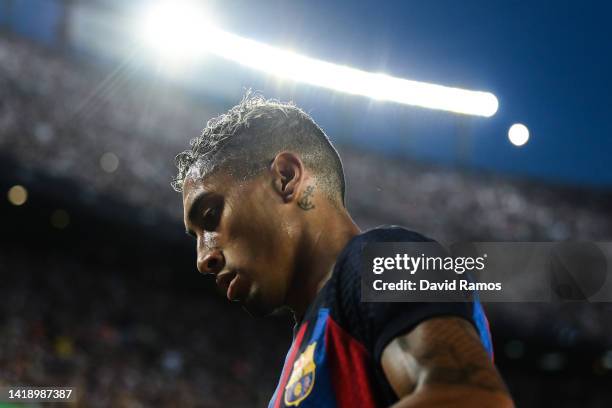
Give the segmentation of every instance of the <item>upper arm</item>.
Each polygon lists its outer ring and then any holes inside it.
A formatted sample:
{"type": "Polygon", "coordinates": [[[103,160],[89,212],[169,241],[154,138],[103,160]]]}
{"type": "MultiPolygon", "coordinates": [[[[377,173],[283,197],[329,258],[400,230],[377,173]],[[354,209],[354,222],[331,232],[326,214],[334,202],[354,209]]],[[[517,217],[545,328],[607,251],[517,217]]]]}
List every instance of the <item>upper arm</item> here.
{"type": "Polygon", "coordinates": [[[478,398],[479,406],[486,406],[487,397],[496,406],[512,406],[506,387],[483,346],[472,324],[460,317],[439,317],[425,320],[408,333],[397,337],[386,346],[381,357],[381,365],[389,383],[399,398],[410,396],[420,400],[424,391],[435,391],[435,397],[439,401],[456,401],[451,398],[460,398],[465,402],[465,394],[471,399],[478,398]]]}

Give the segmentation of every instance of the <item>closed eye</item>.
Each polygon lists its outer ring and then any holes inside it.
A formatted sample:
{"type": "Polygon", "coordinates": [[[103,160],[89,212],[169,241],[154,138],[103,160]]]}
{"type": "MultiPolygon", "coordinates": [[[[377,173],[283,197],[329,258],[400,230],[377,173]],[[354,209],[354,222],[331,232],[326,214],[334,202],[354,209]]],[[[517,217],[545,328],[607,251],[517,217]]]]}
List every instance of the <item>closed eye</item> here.
{"type": "Polygon", "coordinates": [[[223,208],[223,204],[221,203],[210,207],[205,210],[202,219],[202,228],[206,231],[211,231],[209,232],[215,231],[218,227],[222,212],[223,208]]]}
{"type": "Polygon", "coordinates": [[[224,199],[221,195],[210,192],[204,192],[195,197],[187,211],[187,215],[185,223],[187,233],[195,236],[194,230],[190,229],[189,226],[197,226],[197,230],[202,230],[211,232],[216,230],[219,224],[224,206],[224,199]]]}

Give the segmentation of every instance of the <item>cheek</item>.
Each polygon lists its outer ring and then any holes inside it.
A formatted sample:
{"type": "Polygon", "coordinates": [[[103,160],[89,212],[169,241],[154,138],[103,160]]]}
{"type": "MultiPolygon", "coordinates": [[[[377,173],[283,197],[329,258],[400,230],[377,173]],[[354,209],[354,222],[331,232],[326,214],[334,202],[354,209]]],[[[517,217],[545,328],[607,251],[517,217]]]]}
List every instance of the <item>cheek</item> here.
{"type": "Polygon", "coordinates": [[[228,195],[226,202],[227,210],[227,225],[222,227],[227,230],[228,242],[235,249],[232,253],[236,262],[236,267],[242,268],[255,280],[267,286],[273,281],[282,282],[292,266],[291,248],[294,241],[292,230],[286,221],[285,206],[275,200],[273,193],[263,184],[253,183],[241,187],[228,195]]]}
{"type": "Polygon", "coordinates": [[[291,259],[286,252],[288,246],[282,242],[274,229],[274,224],[268,224],[255,228],[248,228],[242,238],[236,241],[235,251],[236,267],[240,268],[248,278],[251,284],[249,297],[259,305],[268,305],[263,307],[269,312],[273,309],[278,307],[284,302],[289,284],[292,267],[291,259]]]}
{"type": "Polygon", "coordinates": [[[230,205],[227,212],[224,216],[222,228],[227,238],[225,247],[227,251],[231,251],[235,261],[240,263],[242,267],[246,267],[245,262],[248,266],[248,269],[252,269],[255,265],[263,263],[273,255],[274,239],[274,225],[269,222],[265,222],[265,215],[255,207],[251,206],[232,206],[230,205]]]}

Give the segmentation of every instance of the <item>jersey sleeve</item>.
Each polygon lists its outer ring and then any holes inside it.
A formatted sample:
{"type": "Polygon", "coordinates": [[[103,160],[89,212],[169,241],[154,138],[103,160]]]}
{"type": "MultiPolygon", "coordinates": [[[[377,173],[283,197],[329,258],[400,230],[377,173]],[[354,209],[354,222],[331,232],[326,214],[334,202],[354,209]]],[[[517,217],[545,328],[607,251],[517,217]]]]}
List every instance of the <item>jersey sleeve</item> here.
{"type": "MultiPolygon", "coordinates": [[[[445,316],[454,316],[463,318],[471,322],[483,337],[478,323],[473,301],[457,302],[429,302],[425,303],[407,302],[361,302],[361,245],[356,244],[350,249],[344,258],[337,284],[338,291],[337,299],[344,327],[354,337],[363,344],[378,364],[385,348],[393,339],[410,331],[420,323],[431,318],[445,316]]],[[[430,240],[418,234],[410,235],[410,242],[426,241],[430,240]]],[[[403,235],[401,240],[394,237],[394,241],[408,241],[403,235]]]]}

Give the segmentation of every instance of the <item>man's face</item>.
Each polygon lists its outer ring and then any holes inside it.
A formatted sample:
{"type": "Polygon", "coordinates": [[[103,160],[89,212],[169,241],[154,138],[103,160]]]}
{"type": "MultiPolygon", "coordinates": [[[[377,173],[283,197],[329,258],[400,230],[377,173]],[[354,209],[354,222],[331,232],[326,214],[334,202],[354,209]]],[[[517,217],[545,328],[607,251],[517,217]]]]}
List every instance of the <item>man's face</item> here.
{"type": "Polygon", "coordinates": [[[200,272],[214,274],[217,284],[226,294],[229,300],[239,301],[253,315],[265,315],[283,305],[294,268],[296,233],[298,229],[290,221],[287,206],[274,190],[268,174],[264,173],[245,182],[238,182],[226,173],[220,172],[204,177],[187,177],[183,187],[184,222],[188,232],[197,239],[197,267],[200,272]]]}

